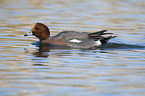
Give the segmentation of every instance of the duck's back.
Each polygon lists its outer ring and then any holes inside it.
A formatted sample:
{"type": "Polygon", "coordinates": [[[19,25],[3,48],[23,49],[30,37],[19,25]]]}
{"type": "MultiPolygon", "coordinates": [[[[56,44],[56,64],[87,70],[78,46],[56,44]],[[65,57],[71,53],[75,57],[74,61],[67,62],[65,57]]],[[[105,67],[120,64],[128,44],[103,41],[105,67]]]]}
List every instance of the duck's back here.
{"type": "Polygon", "coordinates": [[[62,40],[63,45],[72,47],[77,48],[89,48],[95,45],[95,43],[93,39],[90,39],[88,35],[90,33],[84,32],[70,31],[65,31],[61,32],[58,34],[50,38],[52,40],[62,40]]]}

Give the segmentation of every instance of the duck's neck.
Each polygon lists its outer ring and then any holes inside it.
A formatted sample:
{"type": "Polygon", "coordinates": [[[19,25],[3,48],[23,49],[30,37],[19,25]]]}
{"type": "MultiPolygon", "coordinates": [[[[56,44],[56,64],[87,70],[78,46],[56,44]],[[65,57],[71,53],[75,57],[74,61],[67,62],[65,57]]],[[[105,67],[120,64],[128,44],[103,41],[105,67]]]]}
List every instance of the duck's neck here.
{"type": "Polygon", "coordinates": [[[40,36],[42,37],[39,38],[40,41],[44,40],[49,39],[50,35],[48,34],[44,34],[40,36]]]}

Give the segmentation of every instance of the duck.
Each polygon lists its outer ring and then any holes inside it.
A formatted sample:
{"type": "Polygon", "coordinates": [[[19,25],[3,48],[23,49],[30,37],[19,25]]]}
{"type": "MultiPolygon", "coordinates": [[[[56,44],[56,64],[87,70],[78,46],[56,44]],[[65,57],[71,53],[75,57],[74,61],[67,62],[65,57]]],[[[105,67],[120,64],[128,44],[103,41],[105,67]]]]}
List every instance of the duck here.
{"type": "Polygon", "coordinates": [[[111,35],[114,33],[106,32],[108,30],[102,30],[95,32],[86,32],[70,31],[63,31],[59,33],[54,36],[50,36],[50,31],[49,29],[45,24],[37,22],[37,23],[34,24],[31,29],[30,34],[27,34],[23,35],[26,36],[31,36],[29,35],[32,34],[30,35],[36,36],[39,40],[41,45],[43,46],[50,45],[54,45],[66,47],[77,48],[83,48],[87,49],[96,47],[101,46],[101,45],[106,43],[111,39],[117,37],[116,35],[111,35]]]}

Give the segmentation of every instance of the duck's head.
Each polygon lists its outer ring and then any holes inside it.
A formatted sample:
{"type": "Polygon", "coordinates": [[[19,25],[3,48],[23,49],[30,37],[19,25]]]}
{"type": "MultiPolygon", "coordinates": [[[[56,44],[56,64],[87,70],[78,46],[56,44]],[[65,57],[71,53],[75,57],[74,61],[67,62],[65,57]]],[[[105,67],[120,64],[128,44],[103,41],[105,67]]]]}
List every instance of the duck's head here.
{"type": "MultiPolygon", "coordinates": [[[[48,39],[50,36],[50,32],[47,26],[41,23],[36,23],[32,26],[31,30],[30,34],[31,32],[31,35],[37,36],[35,37],[39,38],[40,41],[48,39]]],[[[29,34],[25,34],[24,36],[29,36],[29,34]]]]}

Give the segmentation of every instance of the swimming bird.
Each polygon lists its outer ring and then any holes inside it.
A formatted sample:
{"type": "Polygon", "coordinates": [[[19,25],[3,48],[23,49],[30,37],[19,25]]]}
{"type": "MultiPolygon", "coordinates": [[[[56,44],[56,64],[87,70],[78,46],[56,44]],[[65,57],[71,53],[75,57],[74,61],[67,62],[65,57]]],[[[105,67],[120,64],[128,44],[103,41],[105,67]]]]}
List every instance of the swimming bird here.
{"type": "MultiPolygon", "coordinates": [[[[33,35],[37,37],[37,39],[38,37],[42,46],[44,45],[44,46],[49,44],[52,45],[64,46],[74,48],[88,48],[86,49],[96,47],[106,43],[111,39],[116,37],[116,35],[111,35],[114,33],[105,32],[108,30],[103,30],[91,33],[87,32],[70,31],[63,31],[54,36],[50,36],[50,32],[48,27],[45,24],[41,23],[36,23],[32,26],[31,31],[31,35],[33,35]]],[[[29,34],[25,34],[24,36],[29,36],[29,34]]]]}

